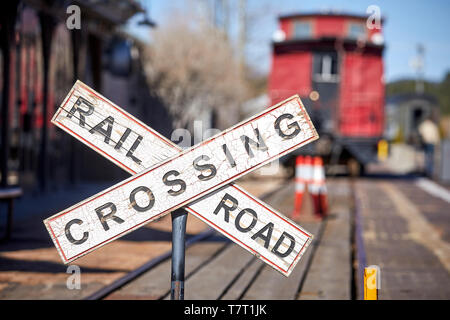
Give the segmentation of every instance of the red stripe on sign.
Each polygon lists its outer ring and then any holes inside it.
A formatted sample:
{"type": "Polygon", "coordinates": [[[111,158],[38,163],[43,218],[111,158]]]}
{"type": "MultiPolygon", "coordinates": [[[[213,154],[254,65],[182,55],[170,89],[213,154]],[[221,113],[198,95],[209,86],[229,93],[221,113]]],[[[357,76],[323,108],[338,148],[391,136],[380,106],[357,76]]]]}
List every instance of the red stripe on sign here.
{"type": "Polygon", "coordinates": [[[68,260],[65,254],[61,248],[60,244],[57,238],[54,233],[52,228],[51,227],[49,222],[48,224],[48,228],[49,228],[51,233],[53,236],[54,242],[55,240],[59,249],[59,252],[61,252],[63,256],[65,261],[69,261],[68,260]]]}
{"type": "Polygon", "coordinates": [[[306,244],[308,240],[306,240],[301,249],[291,264],[288,268],[286,272],[286,273],[289,272],[289,271],[292,267],[294,263],[298,258],[302,252],[305,247],[306,244]]]}

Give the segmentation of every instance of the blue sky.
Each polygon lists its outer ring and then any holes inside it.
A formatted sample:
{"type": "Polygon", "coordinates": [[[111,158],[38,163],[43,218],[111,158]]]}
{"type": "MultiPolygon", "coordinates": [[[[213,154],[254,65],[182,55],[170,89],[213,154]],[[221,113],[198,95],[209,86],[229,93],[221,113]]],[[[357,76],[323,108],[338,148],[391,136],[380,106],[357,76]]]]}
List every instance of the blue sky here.
{"type": "MultiPolygon", "coordinates": [[[[285,13],[319,11],[323,9],[332,9],[359,14],[365,14],[368,5],[377,5],[381,10],[381,14],[385,18],[384,29],[384,34],[386,49],[384,53],[385,71],[386,80],[389,81],[414,76],[414,72],[410,66],[410,61],[416,54],[416,48],[419,43],[425,45],[425,79],[439,82],[450,69],[450,17],[450,1],[444,0],[388,0],[380,1],[372,0],[368,1],[362,0],[280,0],[276,1],[264,0],[247,0],[249,11],[254,12],[255,22],[249,26],[250,38],[251,40],[246,52],[248,61],[261,72],[268,72],[270,65],[271,41],[272,35],[277,27],[277,16],[285,13]]],[[[150,16],[161,28],[170,22],[170,15],[174,9],[182,10],[187,1],[177,0],[168,1],[160,0],[145,0],[141,2],[150,10],[150,16]]],[[[135,22],[141,19],[137,17],[130,21],[128,30],[140,38],[150,39],[148,28],[138,27],[135,22]]],[[[234,29],[233,17],[231,17],[232,34],[234,29]]]]}

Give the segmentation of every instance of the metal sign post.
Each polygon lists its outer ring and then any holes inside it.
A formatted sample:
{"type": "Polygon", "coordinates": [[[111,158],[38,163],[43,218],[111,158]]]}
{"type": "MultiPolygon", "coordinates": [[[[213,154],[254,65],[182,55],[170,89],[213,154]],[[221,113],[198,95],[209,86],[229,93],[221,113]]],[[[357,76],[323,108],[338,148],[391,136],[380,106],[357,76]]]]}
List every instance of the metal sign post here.
{"type": "Polygon", "coordinates": [[[187,211],[183,209],[178,209],[171,213],[172,221],[172,248],[171,281],[171,300],[184,300],[184,287],[185,265],[185,240],[187,216],[187,211]]]}

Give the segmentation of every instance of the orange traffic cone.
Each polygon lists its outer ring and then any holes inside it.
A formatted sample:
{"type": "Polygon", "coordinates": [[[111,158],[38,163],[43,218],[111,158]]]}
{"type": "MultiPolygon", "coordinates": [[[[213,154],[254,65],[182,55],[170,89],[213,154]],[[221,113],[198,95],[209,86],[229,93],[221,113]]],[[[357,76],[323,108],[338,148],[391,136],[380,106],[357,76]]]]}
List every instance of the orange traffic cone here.
{"type": "Polygon", "coordinates": [[[322,217],[326,215],[328,210],[327,195],[327,191],[325,181],[325,174],[324,170],[323,161],[321,157],[314,157],[313,170],[313,176],[310,187],[308,187],[310,191],[312,196],[315,209],[315,214],[322,217]]]}
{"type": "Polygon", "coordinates": [[[305,192],[306,182],[304,178],[305,169],[304,166],[304,160],[303,156],[299,155],[301,156],[297,156],[296,160],[295,179],[295,199],[294,210],[292,214],[292,218],[296,218],[300,216],[301,207],[304,193],[305,192]]]}
{"type": "Polygon", "coordinates": [[[304,177],[306,184],[310,184],[312,180],[313,176],[313,164],[312,157],[310,156],[305,156],[304,161],[304,177]]]}
{"type": "Polygon", "coordinates": [[[300,216],[301,209],[303,200],[305,195],[308,184],[312,178],[312,158],[309,156],[298,156],[296,160],[296,181],[295,206],[294,211],[292,215],[293,218],[296,218],[300,216]]]}

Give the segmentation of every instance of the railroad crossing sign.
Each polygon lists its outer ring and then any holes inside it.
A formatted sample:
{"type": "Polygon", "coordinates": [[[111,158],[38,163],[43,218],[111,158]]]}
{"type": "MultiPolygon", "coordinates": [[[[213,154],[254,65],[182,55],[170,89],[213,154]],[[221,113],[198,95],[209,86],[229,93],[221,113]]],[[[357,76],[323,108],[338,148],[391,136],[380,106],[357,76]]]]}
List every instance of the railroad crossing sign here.
{"type": "Polygon", "coordinates": [[[133,176],[45,220],[46,227],[64,263],[68,263],[178,208],[182,207],[273,267],[286,276],[290,274],[312,240],[312,235],[284,216],[231,182],[236,179],[318,138],[318,134],[298,96],[294,96],[186,150],[180,148],[78,80],[53,117],[52,122],[127,171],[133,176]]]}

